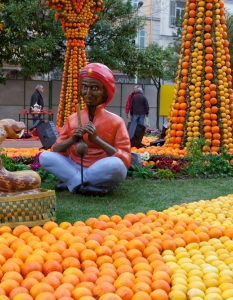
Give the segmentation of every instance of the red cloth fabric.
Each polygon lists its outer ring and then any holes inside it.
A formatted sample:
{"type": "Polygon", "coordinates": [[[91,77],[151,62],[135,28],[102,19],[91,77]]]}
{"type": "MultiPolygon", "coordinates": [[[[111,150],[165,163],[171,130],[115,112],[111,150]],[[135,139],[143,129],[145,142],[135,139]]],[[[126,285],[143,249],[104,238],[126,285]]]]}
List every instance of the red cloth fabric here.
{"type": "Polygon", "coordinates": [[[129,114],[130,110],[130,106],[132,98],[135,94],[136,93],[131,93],[128,97],[125,108],[125,113],[128,114],[129,114]]]}
{"type": "MultiPolygon", "coordinates": [[[[131,160],[131,146],[129,137],[127,129],[121,117],[109,112],[104,109],[105,103],[96,107],[93,123],[95,125],[97,133],[99,138],[103,140],[118,150],[113,156],[121,159],[127,168],[129,168],[131,160]]],[[[107,153],[105,151],[94,144],[89,142],[88,138],[88,134],[84,134],[83,139],[88,146],[88,151],[83,159],[83,167],[89,167],[95,162],[103,158],[108,157],[107,153]]],[[[50,150],[52,151],[55,144],[59,143],[66,140],[71,137],[73,132],[78,126],[78,122],[77,113],[73,113],[68,119],[62,128],[58,137],[55,143],[50,150]]],[[[70,155],[71,159],[80,165],[81,163],[80,157],[76,154],[75,149],[75,144],[74,144],[64,152],[60,154],[66,155],[70,155]]],[[[82,125],[86,124],[89,120],[88,109],[86,108],[81,111],[81,115],[82,125]]]]}

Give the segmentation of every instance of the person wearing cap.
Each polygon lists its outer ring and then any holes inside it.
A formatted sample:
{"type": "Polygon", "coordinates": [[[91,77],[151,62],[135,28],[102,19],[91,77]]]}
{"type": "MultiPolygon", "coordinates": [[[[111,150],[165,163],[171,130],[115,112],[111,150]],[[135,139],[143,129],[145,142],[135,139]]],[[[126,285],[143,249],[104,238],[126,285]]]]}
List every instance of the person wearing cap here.
{"type": "MultiPolygon", "coordinates": [[[[39,84],[38,84],[34,93],[32,94],[30,102],[30,107],[29,111],[31,114],[32,109],[36,103],[40,106],[41,106],[41,111],[44,107],[44,101],[42,95],[42,94],[44,90],[43,85],[39,84]]],[[[33,121],[33,125],[35,124],[37,120],[41,119],[41,115],[39,114],[33,114],[32,117],[33,121]]]]}
{"type": "Polygon", "coordinates": [[[72,193],[86,195],[103,196],[107,194],[124,181],[127,175],[127,169],[130,165],[131,157],[131,149],[129,135],[125,123],[122,118],[112,113],[105,110],[105,106],[111,101],[115,92],[114,76],[111,70],[104,65],[99,63],[91,63],[83,68],[79,74],[80,86],[80,92],[86,104],[86,108],[80,111],[82,127],[78,125],[78,119],[77,112],[68,117],[60,132],[58,137],[50,152],[43,152],[40,156],[40,163],[43,168],[53,174],[62,181],[55,186],[55,191],[61,191],[67,189],[72,193]],[[88,147],[87,152],[83,158],[83,172],[84,184],[81,184],[81,159],[75,150],[75,145],[81,136],[88,147]]]}

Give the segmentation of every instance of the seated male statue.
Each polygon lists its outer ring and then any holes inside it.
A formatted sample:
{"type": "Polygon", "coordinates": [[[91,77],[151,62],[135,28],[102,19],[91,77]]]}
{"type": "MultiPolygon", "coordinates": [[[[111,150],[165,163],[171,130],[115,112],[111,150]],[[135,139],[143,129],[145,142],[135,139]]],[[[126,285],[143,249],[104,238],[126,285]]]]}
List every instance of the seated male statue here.
{"type": "Polygon", "coordinates": [[[72,193],[85,195],[104,196],[124,181],[127,175],[127,169],[130,165],[131,157],[131,147],[128,132],[125,123],[122,118],[106,110],[105,107],[113,98],[115,91],[114,77],[112,71],[104,65],[99,63],[91,63],[83,68],[79,74],[79,86],[80,92],[86,104],[86,108],[80,111],[82,127],[78,125],[78,115],[75,113],[68,117],[60,132],[58,137],[50,152],[43,152],[40,156],[40,163],[43,168],[53,174],[62,181],[55,186],[55,191],[61,191],[67,189],[72,193]],[[86,154],[82,157],[82,165],[80,156],[76,151],[76,145],[81,137],[88,147],[86,154]]]}

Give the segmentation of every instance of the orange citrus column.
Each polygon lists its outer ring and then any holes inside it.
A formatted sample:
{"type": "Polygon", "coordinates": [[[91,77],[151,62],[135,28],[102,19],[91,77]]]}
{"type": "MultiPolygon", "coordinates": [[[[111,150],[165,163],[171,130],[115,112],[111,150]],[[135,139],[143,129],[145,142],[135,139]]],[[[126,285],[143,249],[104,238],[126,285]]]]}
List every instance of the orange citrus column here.
{"type": "Polygon", "coordinates": [[[182,41],[177,74],[175,81],[175,85],[173,99],[168,117],[169,123],[169,127],[166,134],[165,145],[175,148],[184,149],[193,137],[203,137],[210,142],[210,149],[216,154],[219,150],[219,146],[225,145],[229,152],[233,152],[232,126],[233,110],[233,99],[232,80],[230,64],[230,60],[225,21],[224,1],[220,0],[187,0],[186,4],[183,24],[182,41]]]}
{"type": "Polygon", "coordinates": [[[84,40],[88,32],[89,27],[97,18],[96,12],[103,11],[102,0],[95,1],[91,0],[52,0],[50,1],[46,1],[45,5],[57,10],[55,17],[60,20],[65,37],[67,39],[66,46],[66,52],[64,62],[64,66],[62,78],[62,83],[60,95],[60,100],[58,108],[57,121],[57,126],[62,127],[67,118],[76,111],[76,104],[81,100],[79,104],[82,109],[86,106],[79,94],[78,84],[79,80],[78,76],[79,72],[86,63],[85,47],[84,40]]]}

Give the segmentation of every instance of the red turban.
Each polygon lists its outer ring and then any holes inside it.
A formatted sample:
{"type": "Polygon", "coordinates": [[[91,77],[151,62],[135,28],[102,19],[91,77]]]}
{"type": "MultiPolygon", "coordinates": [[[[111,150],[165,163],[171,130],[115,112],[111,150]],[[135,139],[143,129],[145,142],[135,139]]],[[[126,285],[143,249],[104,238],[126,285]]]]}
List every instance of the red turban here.
{"type": "Polygon", "coordinates": [[[116,87],[114,81],[114,77],[112,71],[106,66],[100,63],[91,63],[82,68],[82,69],[79,74],[79,79],[86,77],[94,78],[98,80],[102,83],[106,90],[108,96],[106,101],[104,102],[107,104],[112,100],[116,87]]]}

